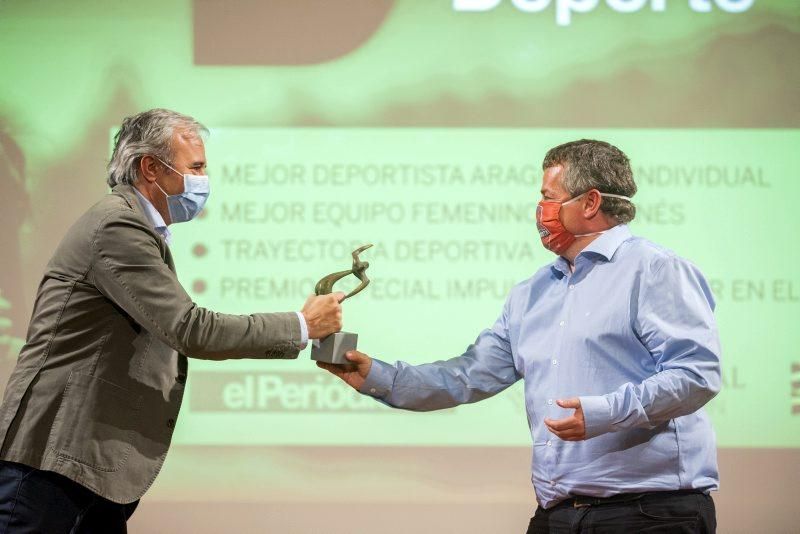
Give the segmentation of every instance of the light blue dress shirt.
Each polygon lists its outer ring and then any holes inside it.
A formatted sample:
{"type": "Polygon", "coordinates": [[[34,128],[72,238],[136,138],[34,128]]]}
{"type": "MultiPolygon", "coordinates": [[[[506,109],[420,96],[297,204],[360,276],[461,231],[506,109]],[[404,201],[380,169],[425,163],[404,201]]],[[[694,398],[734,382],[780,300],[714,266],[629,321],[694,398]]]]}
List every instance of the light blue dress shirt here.
{"type": "MultiPolygon", "coordinates": [[[[147,218],[157,233],[163,237],[167,245],[171,245],[172,235],[162,216],[149,200],[144,197],[135,187],[134,189],[147,218]]],[[[303,349],[307,346],[308,338],[308,328],[304,317],[301,312],[295,312],[300,323],[301,335],[301,343],[300,348],[303,349]]]]}
{"type": "Polygon", "coordinates": [[[718,488],[715,436],[709,418],[702,407],[720,390],[720,346],[713,312],[714,301],[706,280],[694,265],[652,242],[631,235],[627,225],[618,225],[598,237],[575,258],[574,273],[562,257],[513,288],[495,325],[481,333],[463,355],[449,360],[415,366],[400,362],[393,366],[375,359],[361,391],[395,407],[425,412],[486,399],[523,378],[527,413],[533,445],[532,480],[539,504],[547,509],[572,495],[604,497],[620,493],[688,489],[708,491],[718,488]],[[556,406],[556,400],[579,396],[584,411],[587,440],[574,442],[562,441],[544,426],[544,418],[560,419],[574,412],[556,406]]]}
{"type": "Polygon", "coordinates": [[[135,187],[134,190],[144,211],[145,215],[153,227],[156,232],[163,237],[167,245],[171,245],[171,239],[172,235],[162,216],[149,200],[144,197],[135,187]]]}

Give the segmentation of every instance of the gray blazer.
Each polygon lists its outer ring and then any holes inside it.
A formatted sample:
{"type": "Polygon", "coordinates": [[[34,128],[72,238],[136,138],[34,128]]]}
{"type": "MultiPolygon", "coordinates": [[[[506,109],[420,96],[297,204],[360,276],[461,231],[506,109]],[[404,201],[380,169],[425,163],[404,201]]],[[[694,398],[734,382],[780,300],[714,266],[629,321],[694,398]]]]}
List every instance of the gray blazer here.
{"type": "Polygon", "coordinates": [[[165,459],[183,398],[189,357],[218,360],[234,358],[290,359],[298,357],[301,334],[299,320],[295,312],[245,315],[219,314],[195,305],[176,277],[171,254],[163,239],[151,227],[131,186],[118,186],[70,227],[48,264],[37,293],[26,342],[6,388],[0,414],[0,458],[59,473],[116,503],[128,503],[140,498],[153,482],[165,459]]]}

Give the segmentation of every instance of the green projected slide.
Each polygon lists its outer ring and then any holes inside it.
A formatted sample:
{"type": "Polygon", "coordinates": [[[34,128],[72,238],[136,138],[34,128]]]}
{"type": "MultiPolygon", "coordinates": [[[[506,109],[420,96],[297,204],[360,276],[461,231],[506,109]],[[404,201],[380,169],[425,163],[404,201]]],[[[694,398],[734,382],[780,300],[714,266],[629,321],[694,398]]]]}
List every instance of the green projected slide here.
{"type": "MultiPolygon", "coordinates": [[[[509,289],[555,257],[540,245],[534,222],[544,153],[559,143],[585,137],[609,140],[630,155],[639,189],[633,232],[672,249],[700,266],[714,290],[723,349],[723,390],[708,406],[721,447],[800,447],[800,277],[799,273],[800,113],[800,2],[783,0],[355,0],[347,3],[190,0],[145,0],[130,2],[0,0],[0,371],[3,382],[16,364],[43,269],[67,227],[104,193],[109,131],[125,117],[156,107],[175,109],[213,127],[207,145],[212,191],[203,219],[175,226],[172,250],[180,280],[198,304],[226,313],[298,310],[321,276],[350,267],[350,251],[368,242],[371,286],[344,306],[344,330],[359,333],[359,349],[379,359],[420,363],[457,356],[496,319],[509,289]]],[[[193,361],[175,438],[177,445],[421,446],[531,446],[520,384],[482,403],[426,414],[399,412],[358,394],[313,364],[306,350],[297,361],[193,361]]],[[[245,452],[219,453],[220,465],[245,452]]],[[[171,458],[190,458],[180,446],[171,458]]],[[[182,483],[181,496],[194,489],[182,483]]]]}
{"type": "MultiPolygon", "coordinates": [[[[232,313],[299,309],[320,276],[349,267],[351,250],[364,243],[376,244],[361,257],[370,262],[371,287],[344,305],[345,330],[359,333],[359,349],[379,358],[420,363],[459,355],[498,315],[509,288],[555,258],[539,244],[534,220],[544,152],[554,145],[586,136],[618,144],[631,158],[639,188],[632,231],[664,245],[696,263],[708,277],[715,294],[723,347],[724,391],[709,405],[720,446],[792,447],[800,445],[790,396],[791,362],[798,360],[800,280],[797,275],[798,249],[784,245],[796,241],[797,225],[777,224],[773,214],[790,213],[800,190],[800,133],[796,130],[565,129],[213,128],[206,145],[213,191],[204,217],[196,223],[174,226],[173,252],[181,281],[200,305],[232,313]],[[782,262],[765,261],[778,246],[782,262]],[[764,398],[771,398],[771,411],[759,409],[764,398]]],[[[298,361],[192,361],[188,393],[175,439],[183,444],[529,445],[521,384],[485,402],[432,413],[418,414],[392,410],[352,391],[310,362],[307,350],[298,361]]]]}
{"type": "MultiPolygon", "coordinates": [[[[800,453],[800,87],[800,0],[136,0],[0,0],[0,390],[18,362],[42,275],[66,230],[105,194],[112,135],[125,118],[156,107],[175,110],[211,127],[206,144],[212,195],[198,220],[170,226],[177,277],[196,303],[213,311],[238,314],[300,310],[320,277],[351,267],[353,249],[372,242],[360,259],[369,262],[370,287],[344,304],[344,331],[358,333],[358,349],[378,359],[419,364],[458,356],[498,318],[509,289],[555,259],[541,244],[535,223],[544,154],[558,144],[587,137],[612,142],[630,156],[638,189],[632,231],[696,263],[713,288],[722,346],[723,390],[706,407],[717,438],[722,486],[718,507],[720,532],[788,532],[797,527],[786,500],[797,493],[796,467],[800,453]]],[[[491,399],[446,410],[418,414],[393,409],[355,391],[311,361],[308,348],[295,360],[190,360],[185,393],[165,465],[130,524],[133,532],[361,532],[378,523],[388,533],[433,531],[511,532],[527,523],[536,501],[530,482],[531,441],[521,381],[491,399]]],[[[349,290],[358,283],[352,276],[336,289],[349,290]]]]}

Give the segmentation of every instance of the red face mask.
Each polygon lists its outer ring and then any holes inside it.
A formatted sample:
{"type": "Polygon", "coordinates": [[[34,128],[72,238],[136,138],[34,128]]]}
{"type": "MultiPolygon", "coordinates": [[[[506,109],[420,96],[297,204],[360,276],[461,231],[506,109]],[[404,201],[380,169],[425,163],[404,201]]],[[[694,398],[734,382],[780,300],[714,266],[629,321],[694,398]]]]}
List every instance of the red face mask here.
{"type": "Polygon", "coordinates": [[[561,206],[578,198],[577,196],[565,202],[555,201],[547,201],[543,200],[538,203],[536,214],[536,220],[537,226],[543,246],[547,249],[559,255],[563,254],[572,244],[575,240],[576,236],[565,229],[560,220],[559,214],[561,206]]]}
{"type": "MultiPolygon", "coordinates": [[[[543,246],[556,254],[561,255],[572,245],[577,237],[598,234],[604,232],[597,232],[575,235],[565,229],[560,220],[559,214],[561,206],[565,205],[574,201],[587,193],[585,192],[563,202],[557,201],[547,201],[543,200],[538,203],[536,214],[537,226],[543,246]]],[[[607,193],[599,193],[603,197],[611,197],[631,201],[630,197],[607,193]]]]}

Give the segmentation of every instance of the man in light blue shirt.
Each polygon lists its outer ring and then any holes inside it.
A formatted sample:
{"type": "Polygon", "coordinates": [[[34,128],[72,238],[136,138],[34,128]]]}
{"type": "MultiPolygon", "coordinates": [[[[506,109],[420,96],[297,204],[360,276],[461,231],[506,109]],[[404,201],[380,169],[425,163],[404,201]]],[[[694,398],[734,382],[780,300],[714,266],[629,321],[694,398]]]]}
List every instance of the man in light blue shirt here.
{"type": "Polygon", "coordinates": [[[394,407],[425,412],[486,399],[523,378],[527,412],[533,445],[532,479],[539,506],[527,532],[714,532],[716,523],[713,501],[707,493],[718,488],[715,436],[703,407],[720,389],[720,347],[711,291],[701,272],[692,263],[649,241],[632,235],[627,225],[636,215],[631,199],[636,190],[628,158],[618,148],[600,141],[580,140],[550,149],[543,163],[542,199],[537,210],[537,224],[543,245],[559,257],[513,288],[498,319],[459,357],[422,365],[388,364],[358,352],[347,354],[355,369],[320,364],[358,390],[394,407]]]}

